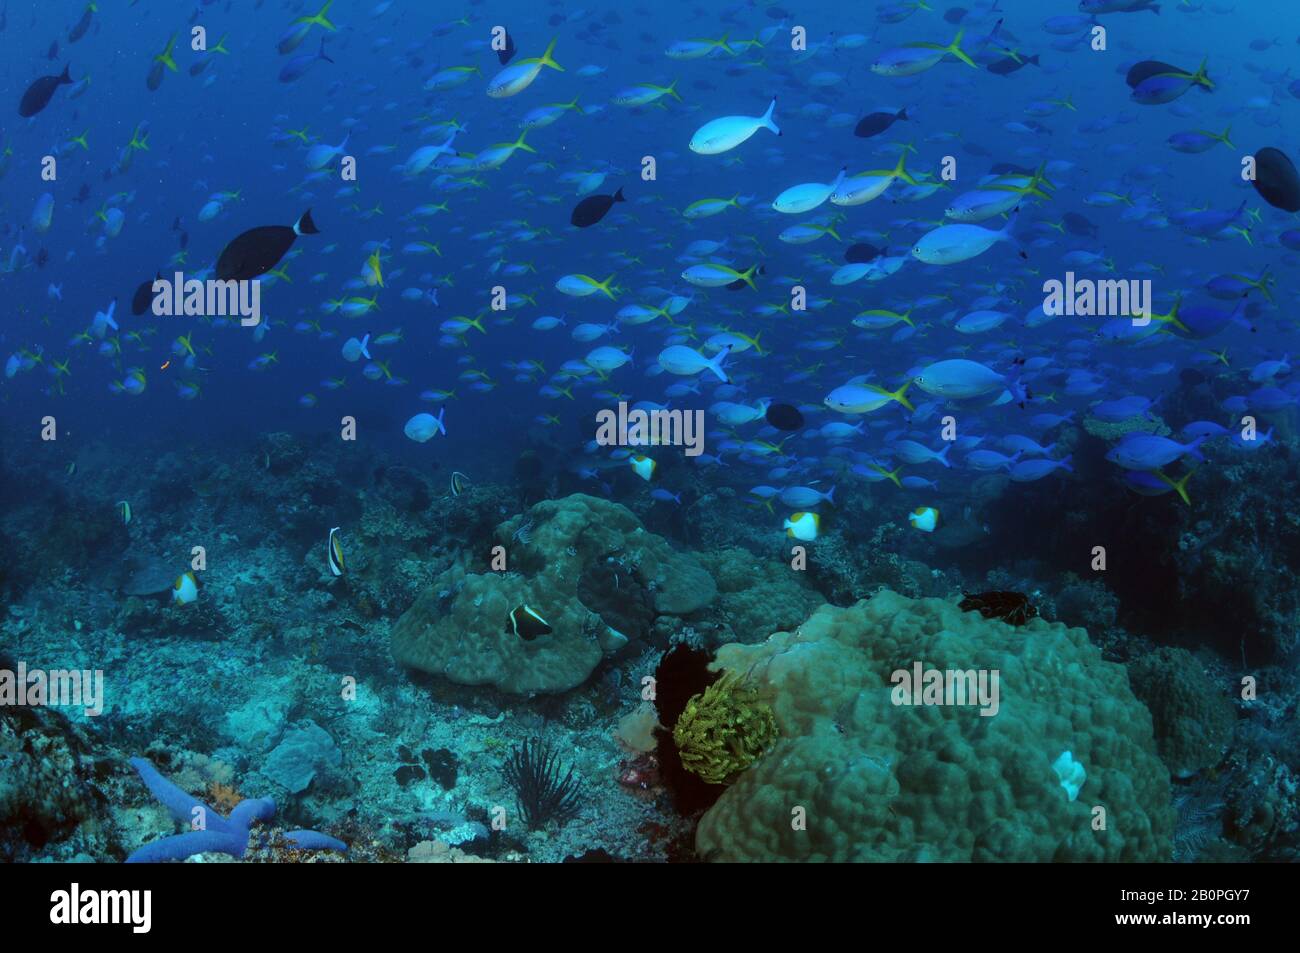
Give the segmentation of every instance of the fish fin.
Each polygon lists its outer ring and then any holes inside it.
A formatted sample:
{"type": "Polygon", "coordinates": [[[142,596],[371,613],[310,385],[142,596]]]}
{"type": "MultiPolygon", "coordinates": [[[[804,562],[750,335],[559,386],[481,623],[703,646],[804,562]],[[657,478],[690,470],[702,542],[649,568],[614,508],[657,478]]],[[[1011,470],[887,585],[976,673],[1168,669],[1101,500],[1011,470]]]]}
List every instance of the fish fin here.
{"type": "Polygon", "coordinates": [[[318,234],[319,230],[316,226],[312,218],[310,209],[308,209],[301,217],[294,226],[295,233],[299,235],[306,234],[318,234]]]}
{"type": "Polygon", "coordinates": [[[553,38],[540,59],[541,65],[560,71],[565,71],[563,66],[559,64],[553,59],[552,55],[559,37],[553,38]]]}
{"type": "Polygon", "coordinates": [[[961,60],[974,68],[979,69],[978,65],[961,49],[960,43],[964,35],[965,30],[961,29],[950,45],[945,48],[947,52],[961,60]]]}

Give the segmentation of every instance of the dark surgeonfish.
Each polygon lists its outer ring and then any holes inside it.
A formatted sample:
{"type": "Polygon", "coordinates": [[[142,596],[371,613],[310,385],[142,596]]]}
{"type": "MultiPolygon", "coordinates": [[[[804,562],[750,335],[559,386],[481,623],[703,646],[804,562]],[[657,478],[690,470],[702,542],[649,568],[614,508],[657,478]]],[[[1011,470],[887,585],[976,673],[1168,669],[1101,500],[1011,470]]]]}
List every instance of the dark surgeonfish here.
{"type": "Polygon", "coordinates": [[[866,263],[872,261],[883,254],[883,250],[866,243],[858,243],[849,247],[845,252],[845,262],[850,263],[866,263]]]}
{"type": "Polygon", "coordinates": [[[625,201],[621,187],[612,195],[595,195],[585,198],[575,206],[571,215],[571,224],[580,228],[585,228],[600,222],[610,210],[615,203],[625,201]]]}
{"type": "Polygon", "coordinates": [[[507,65],[514,56],[516,52],[516,47],[513,38],[506,28],[505,35],[505,40],[506,44],[504,48],[497,51],[499,62],[502,66],[507,65]]]}
{"type": "Polygon", "coordinates": [[[1266,147],[1255,153],[1255,177],[1253,185],[1262,198],[1272,206],[1288,212],[1300,212],[1300,177],[1295,166],[1287,155],[1276,148],[1266,147]]]}
{"type": "Polygon", "coordinates": [[[34,81],[27,89],[21,99],[18,111],[20,116],[27,118],[35,115],[45,109],[59,86],[72,83],[68,65],[60,75],[42,77],[34,81]]]}
{"type": "Polygon", "coordinates": [[[909,119],[905,107],[900,109],[897,113],[885,112],[876,112],[868,115],[859,121],[854,130],[854,135],[861,138],[871,138],[884,132],[897,121],[905,121],[909,119]]]}
{"type": "Polygon", "coordinates": [[[1098,235],[1098,226],[1079,213],[1067,212],[1062,217],[1062,221],[1067,231],[1076,235],[1094,237],[1098,235]]]}
{"type": "Polygon", "coordinates": [[[781,403],[771,403],[765,413],[765,419],[772,426],[783,431],[795,431],[801,429],[804,425],[804,418],[801,412],[795,407],[789,404],[781,403]]]}
{"type": "Polygon", "coordinates": [[[1039,65],[1039,56],[1036,54],[1026,58],[1018,58],[1011,56],[1007,56],[992,63],[988,66],[988,71],[995,74],[1004,76],[1009,75],[1030,64],[1039,65]]]}
{"type": "Polygon", "coordinates": [[[258,227],[244,232],[229,243],[222,251],[217,263],[216,276],[218,280],[251,280],[271,270],[290,249],[299,235],[319,233],[308,209],[293,226],[274,225],[258,227]]]}
{"type": "Polygon", "coordinates": [[[153,287],[154,282],[161,279],[161,274],[157,271],[155,279],[146,279],[142,284],[138,286],[132,297],[131,313],[136,316],[143,314],[149,307],[154,296],[153,287]]]}

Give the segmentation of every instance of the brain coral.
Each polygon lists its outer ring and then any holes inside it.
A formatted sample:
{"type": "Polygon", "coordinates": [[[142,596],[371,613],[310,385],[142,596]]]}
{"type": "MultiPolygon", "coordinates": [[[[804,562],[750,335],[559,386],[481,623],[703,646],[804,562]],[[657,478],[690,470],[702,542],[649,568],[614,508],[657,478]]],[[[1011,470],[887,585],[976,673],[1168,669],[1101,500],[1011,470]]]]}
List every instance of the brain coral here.
{"type": "Polygon", "coordinates": [[[546,500],[495,529],[495,542],[506,548],[508,573],[488,571],[489,552],[463,554],[460,561],[438,577],[394,626],[390,645],[398,663],[467,685],[490,685],[508,693],[563,692],[583,683],[605,655],[615,653],[628,639],[578,598],[579,581],[597,565],[613,566],[631,590],[648,592],[656,613],[683,615],[708,605],[716,597],[716,587],[710,574],[689,554],[675,552],[665,539],[645,531],[632,512],[618,504],[579,493],[560,500],[546,500]],[[506,627],[510,611],[525,603],[544,617],[553,631],[526,642],[506,627]]]}
{"type": "Polygon", "coordinates": [[[1019,628],[958,610],[953,603],[935,599],[914,600],[886,590],[848,609],[824,606],[794,632],[778,632],[759,645],[730,644],[720,649],[713,667],[743,673],[775,712],[780,737],[763,758],[742,774],[700,821],[695,844],[700,855],[713,860],[916,861],[1153,861],[1169,859],[1173,823],[1168,772],[1156,755],[1150,714],[1131,692],[1123,667],[1104,661],[1083,631],[1036,619],[1019,628]],[[974,706],[897,706],[891,699],[891,673],[920,661],[927,669],[998,670],[1000,710],[987,718],[974,706]],[[1052,765],[1068,749],[1087,772],[1078,800],[1069,800],[1052,765]],[[1092,829],[1096,806],[1104,807],[1105,830],[1092,829]],[[806,830],[797,830],[798,807],[806,811],[806,830]]]}

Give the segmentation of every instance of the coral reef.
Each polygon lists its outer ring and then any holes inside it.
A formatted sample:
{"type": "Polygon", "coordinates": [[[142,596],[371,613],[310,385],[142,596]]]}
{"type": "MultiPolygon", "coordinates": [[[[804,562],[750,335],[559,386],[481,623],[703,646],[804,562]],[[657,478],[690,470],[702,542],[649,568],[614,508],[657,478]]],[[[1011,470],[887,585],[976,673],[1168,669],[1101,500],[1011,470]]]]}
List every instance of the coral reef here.
{"type": "Polygon", "coordinates": [[[738,778],[702,818],[696,839],[701,856],[719,860],[1162,860],[1170,855],[1173,820],[1168,774],[1156,755],[1149,714],[1128,690],[1124,669],[1103,660],[1082,631],[1034,619],[1016,629],[936,599],[914,600],[886,591],[849,609],[823,607],[794,632],[780,632],[758,645],[726,645],[717,652],[716,669],[746,674],[775,712],[780,737],[768,753],[738,778]],[[899,705],[889,683],[921,661],[933,669],[998,671],[1005,706],[987,719],[973,705],[899,705]],[[1068,798],[1052,769],[1064,750],[1085,766],[1087,777],[1077,801],[1068,798]],[[1093,809],[1105,810],[1106,828],[1093,830],[1093,809]]]}
{"type": "MultiPolygon", "coordinates": [[[[146,759],[134,758],[131,763],[154,798],[166,808],[176,822],[190,830],[143,844],[127,858],[127,863],[148,863],[185,859],[198,853],[213,852],[227,854],[237,859],[242,858],[248,846],[252,825],[269,823],[275,813],[275,803],[268,799],[245,799],[240,801],[227,817],[188,794],[166,779],[146,759]]],[[[277,834],[289,848],[307,851],[324,850],[347,851],[347,845],[333,837],[311,830],[293,830],[277,834]]]]}
{"type": "Polygon", "coordinates": [[[496,528],[495,541],[502,547],[508,571],[490,570],[491,552],[466,553],[428,587],[392,629],[392,651],[400,664],[465,685],[490,685],[506,693],[565,692],[585,682],[603,658],[618,653],[629,640],[579,598],[579,583],[613,559],[650,595],[655,613],[683,616],[707,607],[718,594],[712,578],[693,556],[675,551],[663,538],[646,532],[632,513],[620,505],[576,493],[562,500],[544,501],[496,528]],[[511,612],[521,606],[531,607],[547,621],[550,631],[531,639],[522,638],[509,623],[511,612]]]}
{"type": "Polygon", "coordinates": [[[1216,765],[1220,762],[1231,740],[1236,718],[1234,710],[1221,689],[1208,678],[1203,668],[1192,654],[1181,648],[1162,647],[1130,663],[1128,670],[1133,693],[1151,710],[1159,753],[1174,777],[1185,778],[1216,765]]]}

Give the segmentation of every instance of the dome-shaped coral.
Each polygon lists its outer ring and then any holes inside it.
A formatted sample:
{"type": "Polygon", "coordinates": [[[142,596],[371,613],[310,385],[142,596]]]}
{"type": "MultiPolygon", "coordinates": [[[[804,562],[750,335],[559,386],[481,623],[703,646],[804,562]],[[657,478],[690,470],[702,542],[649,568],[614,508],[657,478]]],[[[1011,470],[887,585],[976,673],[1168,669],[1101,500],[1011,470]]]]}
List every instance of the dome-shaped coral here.
{"type": "Polygon", "coordinates": [[[850,608],[823,607],[795,631],[776,633],[760,644],[722,646],[713,667],[744,674],[755,692],[772,707],[780,736],[764,755],[738,777],[701,820],[696,841],[700,856],[718,860],[933,861],[1155,861],[1169,859],[1173,821],[1168,773],[1156,754],[1149,712],[1131,693],[1123,667],[1104,661],[1084,631],[1033,619],[1018,628],[961,611],[951,602],[935,599],[911,600],[887,590],[850,608]],[[998,689],[996,706],[940,704],[898,705],[895,673],[912,671],[917,663],[930,670],[984,672],[998,689]],[[1087,771],[1076,799],[1071,800],[1054,767],[1065,750],[1087,771]]]}

